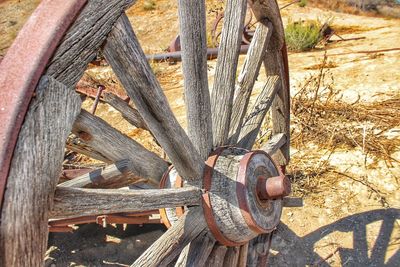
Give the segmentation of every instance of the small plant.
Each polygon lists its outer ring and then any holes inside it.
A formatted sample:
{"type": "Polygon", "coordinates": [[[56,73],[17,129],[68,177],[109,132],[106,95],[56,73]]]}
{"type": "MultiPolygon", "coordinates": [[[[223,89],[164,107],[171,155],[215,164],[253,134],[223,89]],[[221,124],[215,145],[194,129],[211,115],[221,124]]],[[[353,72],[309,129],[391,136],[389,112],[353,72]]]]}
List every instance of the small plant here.
{"type": "Polygon", "coordinates": [[[144,0],[143,9],[147,11],[152,10],[154,10],[156,8],[156,4],[154,0],[146,0],[145,2],[144,0]]]}
{"type": "Polygon", "coordinates": [[[307,4],[307,0],[300,0],[299,3],[300,8],[301,7],[305,7],[307,4]]]}
{"type": "Polygon", "coordinates": [[[294,22],[290,20],[285,30],[285,37],[287,46],[289,50],[294,51],[305,51],[313,49],[317,45],[321,39],[320,28],[320,24],[316,21],[298,21],[294,22]]]}

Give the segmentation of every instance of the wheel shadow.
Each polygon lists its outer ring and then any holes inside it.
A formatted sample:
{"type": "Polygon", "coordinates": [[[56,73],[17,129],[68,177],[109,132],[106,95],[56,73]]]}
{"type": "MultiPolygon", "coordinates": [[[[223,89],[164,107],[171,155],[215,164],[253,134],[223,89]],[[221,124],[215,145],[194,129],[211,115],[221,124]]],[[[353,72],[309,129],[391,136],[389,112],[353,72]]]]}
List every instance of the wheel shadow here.
{"type": "Polygon", "coordinates": [[[298,236],[283,223],[278,226],[273,238],[269,260],[270,266],[331,266],[328,262],[328,258],[338,252],[343,266],[400,266],[400,247],[399,222],[395,220],[400,220],[400,209],[380,209],[361,213],[346,217],[328,225],[322,227],[302,237],[298,236]],[[353,244],[353,248],[339,248],[327,257],[323,258],[315,252],[315,243],[335,232],[352,233],[353,244]],[[375,241],[370,249],[368,248],[367,233],[367,225],[381,221],[382,223],[375,241]],[[390,245],[395,247],[395,252],[389,258],[385,258],[390,245]]]}

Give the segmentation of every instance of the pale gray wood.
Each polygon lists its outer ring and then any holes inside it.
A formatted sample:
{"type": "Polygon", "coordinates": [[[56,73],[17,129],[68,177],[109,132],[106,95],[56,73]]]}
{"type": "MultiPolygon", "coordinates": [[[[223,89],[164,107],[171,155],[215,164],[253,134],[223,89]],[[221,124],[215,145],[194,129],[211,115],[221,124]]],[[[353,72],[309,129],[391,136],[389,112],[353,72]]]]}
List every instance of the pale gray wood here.
{"type": "Polygon", "coordinates": [[[246,117],[243,122],[242,128],[240,132],[238,146],[247,149],[251,149],[255,142],[266,114],[269,110],[276,95],[280,87],[280,83],[279,76],[268,76],[264,87],[253,106],[246,117]]]}
{"type": "Polygon", "coordinates": [[[219,47],[218,56],[215,73],[214,82],[211,98],[212,111],[213,141],[214,147],[226,145],[228,141],[231,115],[233,102],[235,82],[242,35],[243,27],[246,11],[246,0],[232,0],[227,2],[226,0],[224,21],[221,39],[219,47]]]}
{"type": "Polygon", "coordinates": [[[207,45],[205,0],[179,0],[180,41],[182,49],[182,65],[184,81],[186,113],[187,117],[188,133],[189,137],[197,149],[202,159],[206,160],[213,144],[212,130],[211,109],[210,98],[208,86],[207,65],[207,45]]]}
{"type": "Polygon", "coordinates": [[[1,216],[0,233],[0,266],[41,266],[46,251],[48,231],[47,223],[48,219],[48,210],[53,200],[53,193],[57,184],[59,175],[61,171],[65,142],[72,127],[73,122],[80,111],[81,101],[79,96],[75,92],[48,76],[42,76],[36,90],[36,95],[32,100],[19,135],[13,158],[11,163],[1,216]]]}
{"type": "Polygon", "coordinates": [[[240,253],[240,247],[230,247],[226,253],[224,260],[223,266],[226,267],[238,266],[238,262],[240,253]]]}
{"type": "Polygon", "coordinates": [[[129,123],[138,128],[148,130],[148,128],[142,117],[140,115],[138,111],[120,98],[114,94],[106,92],[103,92],[102,96],[104,101],[120,112],[124,119],[126,119],[129,123]]]}
{"type": "Polygon", "coordinates": [[[91,215],[106,214],[124,212],[136,212],[152,210],[168,207],[177,207],[189,205],[199,205],[201,200],[201,189],[194,187],[188,187],[176,189],[150,189],[138,190],[116,189],[88,189],[64,187],[57,187],[54,198],[54,204],[50,214],[51,218],[55,219],[60,218],[67,218],[91,215]]]}
{"type": "Polygon", "coordinates": [[[114,26],[104,46],[104,54],[108,62],[112,67],[122,84],[151,131],[156,138],[158,142],[164,149],[181,176],[190,182],[195,182],[199,183],[202,176],[203,164],[199,154],[174,116],[166,98],[160,85],[152,71],[150,66],[145,56],[133,31],[127,16],[123,14],[114,26]]]}
{"type": "Polygon", "coordinates": [[[102,169],[97,169],[68,181],[62,183],[57,186],[64,187],[87,188],[101,188],[105,189],[110,188],[120,188],[135,183],[148,183],[154,187],[158,187],[158,183],[151,182],[152,180],[139,177],[135,173],[135,167],[132,161],[126,159],[117,162],[106,167],[102,169]]]}
{"type": "Polygon", "coordinates": [[[237,142],[244,117],[246,113],[249,102],[254,85],[259,73],[264,57],[273,29],[272,24],[268,21],[266,25],[259,23],[256,29],[248,51],[246,57],[244,64],[235,87],[235,97],[231,116],[230,137],[230,144],[234,145],[237,142]]]}
{"type": "Polygon", "coordinates": [[[284,69],[284,60],[281,52],[274,55],[276,56],[275,63],[273,65],[270,59],[266,57],[264,64],[267,74],[272,75],[279,75],[281,80],[280,87],[272,105],[271,112],[272,130],[272,134],[284,133],[287,139],[285,145],[281,147],[280,152],[274,155],[274,159],[278,165],[287,165],[290,160],[290,95],[288,83],[287,76],[284,69]]]}
{"type": "Polygon", "coordinates": [[[188,245],[182,251],[175,266],[175,267],[190,266],[196,266],[201,267],[205,266],[207,260],[216,242],[216,241],[208,231],[207,229],[195,239],[188,245]]]}
{"type": "Polygon", "coordinates": [[[78,137],[73,140],[67,140],[66,147],[68,150],[85,155],[93,159],[94,159],[105,162],[106,163],[112,163],[112,160],[109,159],[103,156],[103,155],[96,151],[92,150],[92,148],[87,146],[80,141],[78,137]],[[80,142],[75,142],[78,141],[80,142]]]}
{"type": "Polygon", "coordinates": [[[271,41],[269,44],[268,49],[271,52],[279,52],[284,44],[284,29],[281,18],[280,11],[278,4],[276,0],[249,0],[247,1],[251,8],[254,14],[258,21],[265,23],[265,19],[268,19],[272,23],[274,30],[272,34],[271,41]]]}
{"type": "Polygon", "coordinates": [[[82,110],[75,122],[73,128],[73,133],[79,137],[85,145],[96,151],[111,161],[114,162],[119,160],[128,159],[132,161],[134,165],[131,171],[136,175],[145,179],[151,179],[154,183],[158,183],[162,177],[163,173],[167,170],[168,166],[167,162],[166,162],[154,153],[149,151],[141,145],[132,139],[118,131],[103,120],[95,116],[84,110],[82,110]]]}
{"type": "Polygon", "coordinates": [[[270,155],[272,155],[276,153],[285,143],[286,145],[286,135],[281,133],[282,134],[277,134],[271,137],[271,138],[266,144],[265,143],[261,149],[270,155]]]}
{"type": "Polygon", "coordinates": [[[170,263],[176,259],[183,249],[207,227],[204,218],[203,212],[201,207],[191,207],[183,216],[179,218],[177,222],[173,224],[171,228],[145,251],[131,266],[136,267],[149,266],[147,267],[164,266],[169,266],[170,263]]]}
{"type": "Polygon", "coordinates": [[[93,60],[99,48],[103,43],[106,37],[110,31],[113,25],[123,11],[130,6],[134,4],[137,0],[89,0],[72,25],[61,42],[49,64],[46,73],[54,77],[68,87],[74,87],[82,76],[87,67],[88,63],[93,60]]]}
{"type": "Polygon", "coordinates": [[[228,249],[228,248],[222,245],[218,244],[216,244],[213,249],[207,261],[205,266],[212,267],[222,267],[224,262],[225,255],[228,249]]]}

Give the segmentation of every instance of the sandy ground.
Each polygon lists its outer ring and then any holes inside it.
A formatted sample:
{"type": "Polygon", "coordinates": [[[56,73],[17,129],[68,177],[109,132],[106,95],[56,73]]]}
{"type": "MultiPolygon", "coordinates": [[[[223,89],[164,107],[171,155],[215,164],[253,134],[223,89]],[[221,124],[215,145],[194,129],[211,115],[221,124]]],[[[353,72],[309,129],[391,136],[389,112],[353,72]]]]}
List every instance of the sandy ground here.
{"type": "MultiPolygon", "coordinates": [[[[362,146],[331,151],[310,143],[300,148],[292,148],[292,165],[288,172],[328,164],[337,174],[316,173],[312,176],[303,176],[295,181],[294,195],[304,197],[304,208],[284,209],[281,229],[287,228],[285,236],[277,235],[273,242],[271,264],[277,266],[300,266],[309,265],[334,266],[400,266],[400,193],[399,189],[400,175],[400,152],[398,146],[392,156],[390,164],[385,160],[366,156],[362,146]]],[[[282,11],[284,20],[293,19],[333,20],[333,27],[343,39],[363,38],[364,39],[341,41],[335,35],[325,49],[321,47],[309,52],[289,54],[291,86],[291,92],[294,96],[306,78],[318,71],[326,52],[328,59],[329,72],[334,76],[334,88],[340,91],[345,102],[377,103],[389,98],[400,89],[400,20],[338,13],[310,7],[300,8],[294,5],[282,11]]],[[[47,264],[58,266],[124,266],[131,263],[139,253],[163,232],[163,227],[149,227],[129,226],[128,232],[111,226],[104,229],[96,225],[83,226],[73,234],[52,234],[50,238],[47,264]]],[[[161,0],[156,2],[156,9],[147,11],[143,10],[143,0],[141,0],[127,13],[146,53],[161,53],[178,33],[178,22],[176,14],[176,1],[161,0]]],[[[185,126],[185,112],[182,88],[183,84],[180,64],[159,63],[152,66],[179,121],[185,126]]],[[[0,13],[14,16],[0,16],[0,56],[4,54],[12,39],[12,32],[17,30],[38,1],[25,5],[18,1],[8,1],[16,5],[0,4],[0,13]]],[[[124,121],[118,113],[104,104],[100,104],[97,114],[114,125],[118,129],[136,139],[150,149],[161,154],[150,138],[124,121]]],[[[106,66],[89,70],[104,81],[114,76],[106,66]]],[[[400,139],[400,124],[387,131],[393,140],[400,139]]],[[[215,61],[209,61],[209,77],[212,84],[215,61]]],[[[263,74],[256,85],[255,94],[262,85],[263,74]]],[[[215,15],[209,14],[209,25],[215,15]]],[[[85,102],[85,107],[90,107],[91,101],[85,102]]],[[[367,125],[360,125],[360,131],[367,125]]],[[[367,135],[364,142],[370,142],[367,135]]]]}

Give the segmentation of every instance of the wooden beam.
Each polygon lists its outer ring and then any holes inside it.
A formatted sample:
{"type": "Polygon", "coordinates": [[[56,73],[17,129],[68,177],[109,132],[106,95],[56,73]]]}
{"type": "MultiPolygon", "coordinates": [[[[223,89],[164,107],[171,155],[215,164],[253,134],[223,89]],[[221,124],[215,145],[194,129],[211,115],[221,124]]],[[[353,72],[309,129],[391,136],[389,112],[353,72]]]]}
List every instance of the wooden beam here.
{"type": "Polygon", "coordinates": [[[207,69],[207,45],[205,0],[179,0],[180,39],[182,50],[182,63],[184,82],[186,111],[187,115],[188,135],[191,140],[197,149],[202,159],[206,160],[213,145],[211,112],[210,95],[209,96],[207,69]]]}
{"type": "Polygon", "coordinates": [[[113,189],[120,188],[135,183],[141,182],[150,183],[153,187],[158,187],[158,183],[154,183],[152,180],[139,177],[135,174],[135,167],[132,161],[126,159],[117,162],[106,167],[101,169],[97,169],[68,181],[62,183],[57,186],[62,187],[87,188],[101,188],[106,189],[108,188],[113,189]]]}
{"type": "Polygon", "coordinates": [[[146,179],[151,179],[154,183],[158,183],[169,166],[166,162],[154,153],[149,151],[141,145],[132,139],[118,131],[103,120],[95,116],[84,110],[83,109],[75,121],[72,132],[79,137],[86,146],[99,153],[112,162],[127,159],[131,160],[134,165],[132,171],[137,176],[146,179]]]}
{"type": "Polygon", "coordinates": [[[237,266],[240,267],[246,267],[247,265],[247,258],[249,245],[248,243],[246,244],[241,246],[240,249],[240,253],[237,266]]]}
{"type": "Polygon", "coordinates": [[[103,100],[114,108],[120,112],[124,119],[125,119],[132,125],[136,127],[141,129],[148,130],[148,128],[142,117],[140,115],[138,111],[132,107],[118,96],[114,94],[106,92],[103,92],[103,100]]]}
{"type": "Polygon", "coordinates": [[[284,145],[286,144],[286,135],[284,134],[278,134],[273,136],[272,136],[270,140],[265,144],[264,145],[261,149],[267,153],[272,156],[274,154],[284,145]]]}
{"type": "Polygon", "coordinates": [[[238,146],[247,149],[251,149],[255,142],[266,114],[269,110],[276,95],[280,85],[279,76],[268,76],[266,83],[263,89],[249,113],[243,122],[243,123],[239,138],[238,146]]]}
{"type": "Polygon", "coordinates": [[[249,102],[254,85],[259,73],[264,57],[273,29],[272,24],[268,21],[266,25],[259,23],[256,29],[248,51],[246,57],[243,67],[239,75],[235,90],[235,98],[231,117],[230,134],[230,144],[235,145],[239,137],[241,126],[246,113],[249,102]]]}
{"type": "Polygon", "coordinates": [[[207,228],[206,230],[195,239],[189,244],[185,248],[180,255],[176,264],[175,263],[175,267],[192,266],[196,266],[200,267],[205,266],[207,260],[216,242],[216,240],[211,235],[207,228]]]}
{"type": "Polygon", "coordinates": [[[130,22],[124,13],[114,26],[104,46],[104,54],[108,62],[112,67],[130,97],[151,131],[156,138],[158,142],[164,149],[181,176],[190,182],[195,182],[199,183],[202,176],[202,172],[204,164],[199,154],[174,116],[166,98],[160,85],[152,71],[148,62],[131,27],[130,22]]]}
{"type": "Polygon", "coordinates": [[[72,87],[76,85],[82,76],[88,65],[94,58],[99,48],[103,43],[115,22],[123,11],[130,6],[134,4],[137,0],[98,0],[94,1],[89,1],[74,22],[60,44],[47,67],[46,74],[52,76],[68,87],[72,87]]]}
{"type": "Polygon", "coordinates": [[[216,243],[206,263],[206,266],[221,267],[223,266],[225,256],[228,249],[227,247],[216,243]]]}
{"type": "Polygon", "coordinates": [[[265,19],[268,19],[272,23],[274,30],[272,34],[271,41],[268,47],[268,51],[273,52],[279,52],[283,46],[284,42],[284,29],[283,24],[281,19],[280,10],[278,4],[276,0],[249,0],[247,1],[253,12],[258,21],[265,23],[265,19]]]}
{"type": "Polygon", "coordinates": [[[215,72],[214,83],[211,98],[214,147],[222,146],[227,144],[229,132],[233,101],[237,67],[244,21],[246,12],[246,0],[232,0],[230,1],[226,1],[224,21],[222,32],[221,41],[219,46],[217,63],[215,72]]]}
{"type": "Polygon", "coordinates": [[[286,144],[280,149],[280,153],[275,154],[274,159],[278,165],[287,165],[290,160],[290,93],[288,77],[287,73],[285,73],[285,68],[288,67],[285,63],[284,55],[286,58],[285,50],[280,53],[275,54],[275,64],[272,63],[269,56],[266,58],[264,64],[267,74],[272,75],[279,75],[281,80],[280,87],[272,105],[271,111],[272,129],[272,133],[275,134],[284,133],[287,139],[286,144]]]}
{"type": "Polygon", "coordinates": [[[91,215],[116,213],[123,212],[135,212],[151,210],[169,207],[176,207],[190,205],[199,205],[201,198],[201,189],[193,187],[188,187],[176,189],[161,189],[139,190],[111,189],[87,189],[63,187],[57,187],[54,198],[54,204],[51,213],[51,218],[68,218],[91,215]]]}
{"type": "Polygon", "coordinates": [[[240,254],[240,247],[230,247],[226,253],[224,260],[223,266],[226,267],[237,266],[240,254]]]}
{"type": "Polygon", "coordinates": [[[87,146],[78,139],[80,138],[75,138],[72,140],[67,140],[66,147],[67,149],[77,153],[85,155],[93,159],[94,159],[107,163],[112,163],[112,160],[109,159],[103,156],[103,155],[96,151],[92,150],[92,148],[87,146]]]}
{"type": "Polygon", "coordinates": [[[147,266],[151,267],[160,266],[170,266],[170,263],[175,260],[184,248],[193,240],[207,228],[204,218],[203,212],[201,207],[191,207],[183,216],[179,218],[177,222],[162,236],[145,251],[131,266],[136,267],[147,266]]]}
{"type": "Polygon", "coordinates": [[[0,242],[0,266],[42,266],[47,246],[48,227],[47,226],[49,206],[52,202],[54,192],[62,166],[65,142],[71,130],[73,122],[80,111],[81,101],[79,95],[51,77],[43,76],[36,89],[36,95],[32,100],[19,135],[10,168],[1,217],[0,228],[1,237],[0,242]]]}

